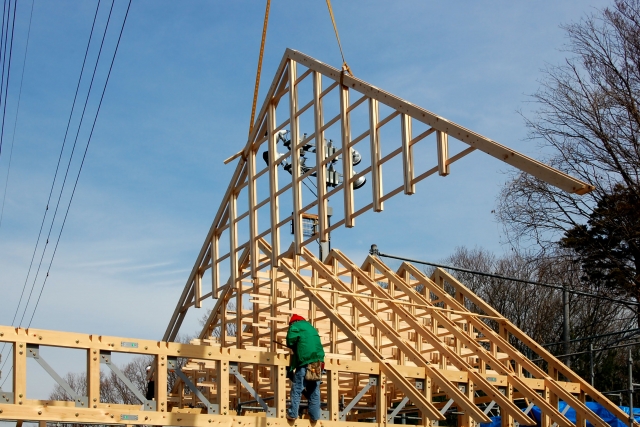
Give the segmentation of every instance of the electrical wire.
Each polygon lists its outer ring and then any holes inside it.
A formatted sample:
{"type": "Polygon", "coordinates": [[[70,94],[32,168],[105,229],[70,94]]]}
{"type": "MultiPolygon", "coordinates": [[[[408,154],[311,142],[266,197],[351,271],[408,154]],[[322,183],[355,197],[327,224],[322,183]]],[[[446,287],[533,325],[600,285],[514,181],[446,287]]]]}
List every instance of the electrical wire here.
{"type": "MultiPolygon", "coordinates": [[[[119,34],[115,49],[111,61],[108,72],[97,109],[94,118],[91,129],[80,166],[76,178],[69,202],[68,203],[64,218],[48,268],[47,273],[39,294],[27,328],[29,328],[32,322],[42,296],[43,291],[46,285],[55,256],[66,221],[79,179],[93,134],[110,77],[121,40],[131,4],[131,0],[129,0],[127,8],[119,34]]],[[[4,384],[8,377],[0,385],[0,389],[4,384]]],[[[4,367],[4,363],[0,368],[4,367]]],[[[112,8],[114,3],[112,1],[112,8]]],[[[11,372],[12,368],[8,371],[11,372]]]]}
{"type": "MultiPolygon", "coordinates": [[[[21,303],[23,299],[39,243],[51,200],[52,195],[55,185],[70,126],[70,124],[74,111],[81,81],[83,76],[89,49],[93,35],[101,0],[98,0],[98,2],[94,16],[90,33],[75,93],[73,102],[61,148],[45,210],[28,270],[18,303],[11,323],[13,326],[20,309],[21,303]]],[[[55,220],[55,214],[51,225],[34,280],[18,326],[20,326],[25,315],[31,298],[46,249],[53,224],[55,220]]],[[[0,348],[0,354],[4,351],[6,344],[4,342],[1,350],[0,348]]],[[[8,358],[6,358],[0,370],[4,367],[8,358]]],[[[61,198],[64,183],[59,194],[61,198]]],[[[59,197],[58,204],[61,201],[59,197]]]]}
{"type": "Polygon", "coordinates": [[[8,166],[3,194],[2,203],[0,210],[0,229],[1,229],[8,185],[12,160],[12,155],[14,144],[17,124],[19,115],[24,74],[26,65],[26,61],[28,50],[33,12],[35,0],[32,0],[26,43],[24,56],[23,60],[21,78],[20,76],[19,93],[16,111],[10,148],[8,166]]]}
{"type": "Polygon", "coordinates": [[[9,50],[9,57],[7,65],[7,77],[5,85],[4,96],[4,102],[2,120],[1,128],[0,133],[0,156],[1,154],[1,150],[4,138],[4,131],[6,114],[7,104],[7,99],[10,77],[13,43],[14,37],[15,23],[15,19],[17,7],[17,0],[14,0],[13,14],[11,30],[11,38],[9,50]]]}
{"type": "Polygon", "coordinates": [[[639,306],[640,302],[627,301],[577,290],[567,289],[563,286],[528,280],[515,278],[496,274],[483,272],[440,264],[385,254],[377,252],[377,256],[401,260],[421,264],[454,270],[482,276],[495,278],[510,281],[529,284],[555,289],[582,296],[605,300],[627,306],[628,308],[633,309],[629,306],[639,306]]]}
{"type": "Polygon", "coordinates": [[[68,205],[65,215],[56,243],[55,247],[44,282],[39,295],[33,312],[27,328],[29,328],[33,319],[43,292],[53,261],[67,217],[71,205],[86,156],[92,137],[107,87],[120,43],[127,19],[131,4],[131,0],[129,0],[128,5],[122,25],[106,79],[97,109],[82,160],[68,205]]]}
{"type": "Polygon", "coordinates": [[[89,99],[95,78],[110,21],[115,0],[112,0],[111,6],[103,34],[99,50],[93,71],[89,87],[83,108],[69,159],[56,205],[50,227],[48,232],[46,241],[33,282],[29,296],[19,324],[21,326],[34,290],[35,286],[46,251],[60,204],[68,176],[73,157],[78,140],[80,131],[83,123],[89,99]]]}
{"type": "Polygon", "coordinates": [[[82,66],[75,93],[71,111],[69,117],[66,130],[59,156],[54,176],[43,217],[37,239],[32,256],[19,301],[11,323],[13,325],[18,314],[22,299],[27,286],[28,281],[42,233],[48,210],[58,173],[60,164],[66,141],[71,120],[73,114],[81,80],[83,75],[90,44],[92,39],[93,33],[100,4],[100,0],[99,1],[94,16],[88,43],[85,53],[82,66]]]}

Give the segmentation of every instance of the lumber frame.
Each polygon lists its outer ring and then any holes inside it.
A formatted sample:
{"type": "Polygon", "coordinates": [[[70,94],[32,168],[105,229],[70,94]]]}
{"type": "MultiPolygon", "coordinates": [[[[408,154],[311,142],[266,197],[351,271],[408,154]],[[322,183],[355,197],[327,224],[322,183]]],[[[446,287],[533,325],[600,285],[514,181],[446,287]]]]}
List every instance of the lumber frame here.
{"type": "Polygon", "coordinates": [[[417,183],[436,173],[442,176],[450,174],[452,164],[474,151],[479,150],[543,181],[571,193],[584,194],[592,190],[592,186],[461,126],[295,50],[287,49],[279,65],[245,147],[226,162],[237,161],[236,168],[164,335],[163,340],[174,340],[187,311],[192,306],[201,306],[200,300],[217,296],[219,286],[227,282],[219,277],[221,264],[227,263],[225,270],[236,271],[234,251],[250,247],[252,278],[256,277],[256,240],[270,235],[273,249],[271,264],[275,266],[286,249],[280,247],[280,236],[288,233],[289,223],[293,220],[295,254],[302,254],[302,248],[318,239],[327,241],[328,233],[342,227],[353,227],[357,217],[369,211],[381,212],[385,201],[399,194],[417,194],[417,183]],[[384,192],[384,165],[396,158],[402,163],[402,185],[384,192]],[[397,147],[383,154],[379,133],[383,127],[391,127],[398,117],[400,121],[397,147]],[[339,169],[342,173],[343,183],[331,189],[323,187],[328,162],[341,156],[339,169]],[[317,147],[311,169],[303,174],[300,169],[299,153],[302,145],[312,143],[317,147]],[[289,128],[291,151],[276,159],[276,132],[289,128]],[[414,158],[413,154],[416,144],[428,144],[434,138],[438,155],[432,159],[414,158]],[[330,197],[341,197],[344,211],[327,226],[327,202],[330,197]],[[316,175],[316,185],[319,190],[309,203],[303,203],[302,179],[316,175]],[[306,214],[317,215],[319,223],[315,234],[306,238],[302,236],[302,217],[306,214]],[[357,109],[367,109],[364,133],[352,136],[353,125],[352,114],[357,109]],[[278,184],[279,166],[285,159],[291,163],[291,183],[280,188],[278,184]],[[371,155],[365,157],[369,163],[356,173],[350,161],[353,148],[371,155]],[[323,140],[329,132],[339,142],[335,156],[325,157],[323,140]],[[201,293],[201,276],[207,268],[212,268],[212,293],[201,293]],[[353,181],[364,176],[372,186],[369,198],[364,191],[354,193],[353,181]],[[325,117],[328,95],[336,93],[338,114],[331,118],[325,117]],[[304,129],[310,135],[302,141],[299,122],[306,113],[312,120],[312,129],[304,129]],[[255,183],[263,174],[269,178],[269,194],[260,194],[255,183]],[[249,217],[246,241],[237,241],[239,221],[249,217]],[[230,232],[229,250],[219,250],[219,236],[226,231],[230,232]],[[451,156],[450,137],[469,146],[451,156]],[[246,212],[237,212],[239,194],[246,187],[250,187],[241,206],[250,206],[246,212]],[[269,204],[269,221],[258,221],[258,209],[269,204]],[[307,80],[311,82],[310,96],[302,100],[299,89],[307,80]],[[275,117],[279,103],[286,103],[285,119],[279,123],[275,117]],[[269,164],[265,167],[255,158],[265,151],[269,151],[269,164]],[[381,105],[391,109],[391,113],[380,120],[379,113],[381,105]],[[411,131],[419,125],[428,127],[414,138],[411,131]],[[330,82],[323,91],[323,79],[330,82]],[[356,199],[364,198],[361,204],[356,199]]]}
{"type": "MultiPolygon", "coordinates": [[[[379,427],[392,423],[387,417],[392,408],[409,400],[411,409],[421,413],[420,426],[444,419],[443,411],[457,409],[463,427],[489,420],[480,407],[494,400],[505,415],[503,426],[514,421],[527,426],[535,422],[518,409],[521,398],[537,404],[543,412],[543,426],[574,427],[556,407],[561,398],[577,411],[581,427],[588,421],[596,427],[607,427],[584,403],[589,398],[602,404],[625,423],[626,414],[446,272],[438,269],[430,279],[406,262],[395,272],[371,255],[360,268],[336,248],[321,262],[306,247],[316,240],[327,241],[331,231],[355,226],[355,218],[369,211],[381,212],[385,201],[399,194],[418,194],[418,183],[432,175],[448,176],[451,165],[477,149],[566,192],[584,194],[594,188],[587,184],[290,48],[286,50],[244,148],[225,161],[238,163],[161,341],[0,327],[0,340],[14,346],[14,393],[12,402],[0,403],[0,420],[110,424],[176,426],[269,427],[289,425],[285,417],[288,388],[284,370],[289,363],[288,351],[276,346],[286,335],[288,316],[302,314],[318,329],[326,354],[327,382],[321,389],[321,400],[328,403],[321,426],[354,426],[360,421],[373,418],[379,427]],[[27,399],[25,349],[28,344],[85,350],[90,408],[74,408],[66,402],[46,402],[27,399]],[[95,357],[102,351],[153,355],[157,410],[143,411],[139,405],[100,404],[99,367],[95,357]],[[218,299],[199,336],[189,344],[173,343],[190,307],[200,308],[208,297],[218,299]],[[182,373],[201,390],[201,399],[217,404],[217,415],[201,410],[202,402],[179,381],[168,392],[168,359],[178,357],[188,359],[182,373]],[[241,406],[255,397],[228,376],[231,364],[271,409],[241,406]],[[550,370],[542,370],[509,344],[511,334],[546,360],[550,370]],[[325,187],[328,164],[338,162],[343,182],[325,187]],[[342,422],[339,398],[362,397],[342,422]],[[418,144],[435,144],[437,155],[432,158],[413,156],[418,144]],[[290,152],[278,156],[278,134],[289,128],[290,152]],[[328,199],[340,200],[344,207],[329,224],[328,199]],[[310,198],[302,187],[303,180],[314,176],[318,192],[310,198]],[[303,234],[303,219],[316,217],[318,222],[312,235],[303,234]],[[310,165],[301,160],[302,148],[316,145],[310,165]],[[371,191],[354,192],[353,183],[367,177],[371,191]],[[325,152],[324,140],[332,137],[339,142],[334,153],[325,152]],[[399,132],[394,141],[381,141],[381,129],[399,132]],[[352,150],[359,150],[365,163],[353,169],[352,150]],[[385,192],[385,173],[402,184],[385,192]],[[466,147],[450,156],[450,137],[466,147]],[[210,293],[201,286],[206,270],[211,269],[210,293]],[[475,314],[466,308],[470,301],[484,311],[475,314]],[[457,289],[454,297],[444,290],[445,281],[457,289]],[[290,178],[280,167],[286,161],[292,166],[290,178]],[[375,387],[365,387],[372,375],[378,379],[375,387]],[[393,161],[401,162],[402,168],[386,168],[393,161]],[[300,126],[312,124],[305,138],[300,126]],[[482,390],[487,395],[477,398],[474,390],[482,390]],[[331,105],[336,116],[324,114],[331,105]],[[286,236],[293,223],[293,238],[286,236]],[[266,151],[266,164],[259,161],[266,151]],[[493,321],[501,326],[493,331],[493,321]],[[124,345],[135,341],[135,348],[124,345]]],[[[295,427],[308,426],[308,420],[298,420],[295,427]]]]}

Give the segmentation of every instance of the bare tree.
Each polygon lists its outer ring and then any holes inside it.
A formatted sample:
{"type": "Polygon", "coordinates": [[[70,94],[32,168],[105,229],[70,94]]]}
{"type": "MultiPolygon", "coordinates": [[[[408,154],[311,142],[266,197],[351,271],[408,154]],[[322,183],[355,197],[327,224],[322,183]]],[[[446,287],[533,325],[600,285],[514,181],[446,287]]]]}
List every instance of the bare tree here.
{"type": "MultiPolygon", "coordinates": [[[[210,336],[212,337],[219,338],[221,334],[222,321],[219,318],[215,325],[208,325],[210,317],[212,313],[212,309],[207,309],[206,311],[199,320],[200,325],[204,328],[207,324],[210,331],[210,336]]],[[[227,336],[236,336],[237,326],[235,322],[228,322],[225,326],[227,336]]],[[[226,310],[228,311],[235,312],[236,308],[236,302],[231,298],[227,304],[226,310]]]]}
{"type": "MultiPolygon", "coordinates": [[[[570,293],[570,345],[567,350],[562,343],[563,319],[562,291],[532,284],[464,272],[452,272],[454,276],[537,342],[545,344],[556,343],[546,346],[548,350],[557,355],[568,353],[581,353],[571,358],[572,368],[586,379],[590,381],[590,345],[597,349],[608,348],[633,337],[628,334],[606,335],[632,329],[635,322],[634,311],[620,304],[570,293]]],[[[445,262],[457,267],[523,280],[565,286],[570,290],[585,291],[599,295],[608,295],[607,287],[586,286],[580,279],[582,273],[580,263],[575,263],[570,255],[560,250],[542,256],[514,251],[500,258],[481,248],[470,249],[462,247],[457,249],[445,262]]],[[[596,385],[609,390],[623,388],[625,383],[625,364],[618,364],[626,350],[614,350],[594,353],[596,385]]],[[[529,357],[536,358],[523,343],[512,338],[512,344],[529,357]]],[[[469,303],[467,308],[480,313],[479,308],[469,303]]],[[[486,320],[487,324],[497,330],[497,323],[486,320]]]]}
{"type": "MultiPolygon", "coordinates": [[[[101,370],[100,375],[100,401],[104,403],[130,404],[134,405],[142,403],[128,387],[111,371],[107,374],[101,370]]],[[[123,373],[144,396],[146,392],[148,384],[146,378],[146,368],[154,359],[148,356],[140,356],[119,368],[123,373]]],[[[86,373],[67,373],[65,380],[74,391],[81,396],[87,396],[87,380],[86,373]]],[[[50,400],[57,400],[68,401],[73,400],[60,385],[56,384],[49,397],[50,400]]]]}
{"type": "Polygon", "coordinates": [[[567,51],[569,55],[564,64],[546,67],[540,90],[532,98],[539,108],[532,118],[525,118],[531,139],[538,142],[543,152],[551,153],[548,162],[553,166],[593,184],[596,190],[582,197],[565,193],[524,173],[515,173],[504,187],[498,201],[497,216],[503,224],[511,242],[517,244],[532,244],[539,249],[546,250],[553,248],[566,231],[586,222],[598,202],[619,183],[640,197],[640,150],[639,138],[640,124],[640,110],[638,106],[640,91],[640,0],[616,0],[613,6],[583,19],[577,23],[564,26],[568,39],[567,51]]]}

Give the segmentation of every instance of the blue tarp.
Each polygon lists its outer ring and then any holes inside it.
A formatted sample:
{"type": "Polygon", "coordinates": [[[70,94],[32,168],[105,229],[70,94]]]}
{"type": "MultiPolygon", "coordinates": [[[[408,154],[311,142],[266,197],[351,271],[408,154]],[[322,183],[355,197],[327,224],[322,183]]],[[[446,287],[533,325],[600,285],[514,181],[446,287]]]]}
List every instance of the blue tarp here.
{"type": "MultiPolygon", "coordinates": [[[[586,402],[587,407],[595,413],[612,427],[626,427],[628,424],[620,420],[599,404],[595,402],[586,402]]],[[[535,420],[538,427],[541,427],[541,410],[535,405],[529,413],[535,420]]],[[[491,423],[482,423],[481,427],[501,427],[501,416],[496,417],[490,417],[492,421],[491,423]]],[[[573,408],[569,408],[565,414],[565,417],[575,424],[576,420],[576,413],[573,408]]],[[[634,418],[640,423],[640,408],[634,408],[634,418]]],[[[565,408],[566,404],[562,400],[559,404],[559,411],[562,412],[565,408]]],[[[624,406],[620,406],[620,409],[629,415],[629,407],[624,406]]],[[[587,421],[587,427],[593,427],[591,423],[587,421]]]]}

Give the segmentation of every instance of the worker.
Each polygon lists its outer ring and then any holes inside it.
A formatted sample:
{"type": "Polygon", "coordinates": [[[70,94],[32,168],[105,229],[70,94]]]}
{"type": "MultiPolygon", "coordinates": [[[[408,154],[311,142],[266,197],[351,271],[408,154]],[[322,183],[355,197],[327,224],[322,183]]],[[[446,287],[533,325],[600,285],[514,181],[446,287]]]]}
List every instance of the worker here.
{"type": "Polygon", "coordinates": [[[308,398],[308,412],[310,420],[315,423],[320,417],[320,375],[323,368],[325,355],[318,331],[300,315],[294,314],[290,318],[286,341],[286,345],[292,350],[291,361],[289,368],[292,372],[291,402],[286,415],[289,420],[298,419],[300,399],[303,394],[308,398]]]}
{"type": "Polygon", "coordinates": [[[153,377],[153,373],[151,369],[151,366],[147,366],[146,370],[147,388],[145,396],[145,398],[149,401],[153,400],[155,396],[155,383],[153,377]]]}

